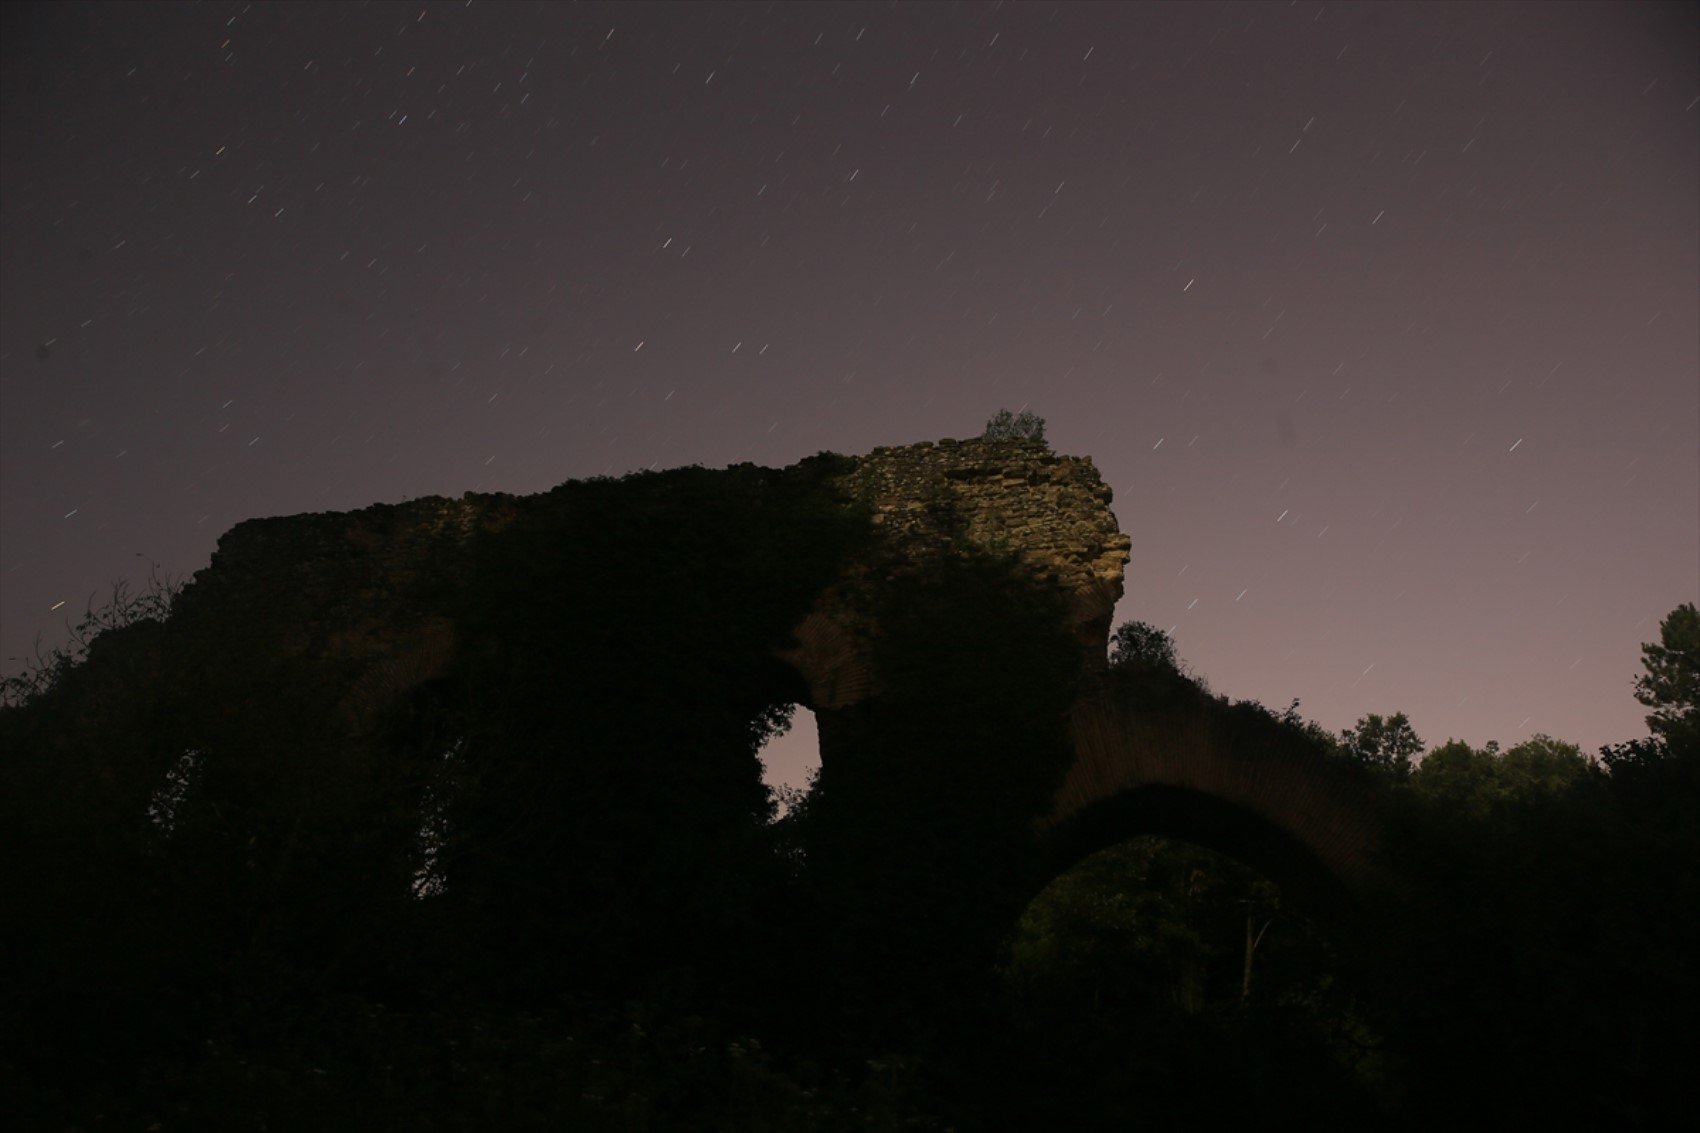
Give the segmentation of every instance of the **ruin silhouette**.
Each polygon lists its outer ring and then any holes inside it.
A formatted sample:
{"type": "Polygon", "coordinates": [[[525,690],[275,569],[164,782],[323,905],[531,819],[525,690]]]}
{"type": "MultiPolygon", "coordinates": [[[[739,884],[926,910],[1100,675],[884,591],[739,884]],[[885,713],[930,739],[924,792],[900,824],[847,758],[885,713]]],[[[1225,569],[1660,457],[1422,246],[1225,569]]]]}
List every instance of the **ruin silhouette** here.
{"type": "MultiPolygon", "coordinates": [[[[1049,876],[1098,848],[1148,831],[1176,835],[1235,855],[1301,894],[1332,900],[1374,884],[1379,821],[1374,785],[1268,714],[1234,707],[1169,674],[1108,674],[1104,650],[1131,545],[1109,508],[1111,494],[1089,459],[1056,454],[1040,441],[946,441],[878,449],[855,459],[822,456],[781,471],[742,466],[573,484],[537,496],[479,495],[243,522],[222,537],[211,565],[184,590],[167,635],[144,644],[161,659],[143,667],[161,682],[192,687],[200,679],[184,667],[196,650],[169,640],[211,636],[221,644],[200,654],[201,672],[262,668],[278,681],[287,671],[325,690],[321,724],[357,749],[394,742],[384,722],[412,697],[457,669],[479,668],[463,610],[467,593],[488,591],[493,604],[527,604],[547,564],[520,583],[487,549],[529,545],[597,557],[597,577],[641,579],[630,590],[574,599],[629,604],[668,586],[667,608],[714,622],[717,585],[739,593],[771,586],[764,573],[793,567],[785,547],[807,524],[769,505],[775,492],[810,501],[810,516],[852,517],[859,534],[828,537],[807,583],[788,581],[789,625],[772,622],[734,645],[757,684],[748,702],[806,703],[819,720],[824,778],[857,761],[856,738],[894,692],[876,660],[878,641],[891,634],[881,594],[940,563],[987,555],[1060,603],[1060,630],[1080,648],[1074,700],[1067,716],[1068,765],[1047,779],[1049,796],[1028,803],[1029,851],[1049,876]],[[703,518],[710,529],[763,528],[767,546],[701,549],[689,562],[657,562],[667,549],[611,538],[684,490],[692,500],[717,498],[736,481],[725,515],[703,518]]],[[[944,724],[975,704],[932,705],[944,724]]],[[[94,651],[96,670],[119,651],[116,641],[94,651]]],[[[999,609],[975,613],[995,625],[999,609]]]]}

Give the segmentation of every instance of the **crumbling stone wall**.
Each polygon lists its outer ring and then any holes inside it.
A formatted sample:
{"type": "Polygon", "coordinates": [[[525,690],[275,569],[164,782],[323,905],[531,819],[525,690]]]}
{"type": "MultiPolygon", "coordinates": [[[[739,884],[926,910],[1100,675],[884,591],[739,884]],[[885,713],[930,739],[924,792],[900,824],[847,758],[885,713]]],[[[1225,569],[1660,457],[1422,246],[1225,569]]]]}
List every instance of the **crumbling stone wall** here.
{"type": "Polygon", "coordinates": [[[396,505],[377,505],[356,511],[263,518],[241,522],[221,537],[209,567],[198,573],[183,593],[173,619],[188,633],[198,624],[238,628],[216,636],[239,641],[248,652],[344,668],[351,674],[341,709],[349,724],[359,730],[392,698],[444,671],[456,645],[447,597],[466,580],[468,543],[477,532],[500,530],[524,503],[509,496],[468,494],[460,499],[433,497],[396,505]]]}
{"type": "MultiPolygon", "coordinates": [[[[522,514],[533,521],[570,523],[570,516],[554,492],[525,497],[469,493],[460,500],[436,497],[342,513],[317,513],[244,521],[222,536],[211,564],[184,593],[184,614],[244,626],[252,646],[358,668],[344,712],[358,725],[390,699],[444,671],[456,646],[446,596],[466,581],[468,543],[479,532],[499,532],[522,514]]],[[[1089,457],[1059,456],[1039,441],[948,440],[874,449],[837,483],[845,505],[870,508],[876,539],[866,561],[845,564],[842,581],[824,596],[779,653],[804,675],[820,708],[841,707],[871,692],[866,656],[867,622],[859,617],[855,592],[934,556],[972,551],[1010,554],[1040,582],[1061,588],[1068,601],[1070,624],[1090,659],[1101,661],[1130,546],[1109,509],[1111,495],[1089,457]]]]}
{"type": "Polygon", "coordinates": [[[1128,558],[1129,538],[1121,533],[1109,508],[1112,496],[1089,457],[1062,456],[1038,441],[946,441],[876,449],[860,459],[853,480],[873,508],[883,547],[905,558],[945,552],[963,540],[980,550],[1009,552],[1038,578],[1080,598],[1082,612],[1108,615],[1098,608],[1107,597],[1111,608],[1122,593],[1122,570],[1128,558]]]}
{"type": "Polygon", "coordinates": [[[809,681],[816,709],[844,707],[875,692],[867,662],[867,635],[874,630],[861,616],[860,592],[933,557],[968,551],[1010,555],[1039,582],[1060,588],[1067,602],[1070,629],[1081,641],[1088,663],[1102,665],[1114,608],[1123,591],[1123,572],[1130,544],[1109,508],[1111,494],[1089,457],[1059,456],[1041,441],[947,440],[873,449],[841,482],[841,492],[871,509],[876,538],[867,562],[848,565],[843,582],[824,595],[796,632],[798,644],[783,654],[809,681]]]}

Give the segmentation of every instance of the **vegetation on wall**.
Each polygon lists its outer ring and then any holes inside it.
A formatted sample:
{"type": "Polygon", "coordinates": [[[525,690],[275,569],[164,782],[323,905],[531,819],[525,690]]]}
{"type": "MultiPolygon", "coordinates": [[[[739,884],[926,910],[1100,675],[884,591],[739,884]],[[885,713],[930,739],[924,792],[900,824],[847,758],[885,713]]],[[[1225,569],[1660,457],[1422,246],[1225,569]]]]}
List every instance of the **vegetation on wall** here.
{"type": "Polygon", "coordinates": [[[992,441],[1020,439],[1044,442],[1045,420],[1029,410],[1024,409],[1014,415],[1008,409],[1000,409],[987,421],[981,439],[992,441]]]}

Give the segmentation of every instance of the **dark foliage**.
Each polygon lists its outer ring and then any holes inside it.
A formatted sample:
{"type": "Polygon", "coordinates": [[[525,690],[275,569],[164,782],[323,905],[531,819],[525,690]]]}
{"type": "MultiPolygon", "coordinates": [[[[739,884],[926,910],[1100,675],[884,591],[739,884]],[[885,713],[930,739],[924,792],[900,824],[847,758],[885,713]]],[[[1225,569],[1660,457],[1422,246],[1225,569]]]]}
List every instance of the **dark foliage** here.
{"type": "Polygon", "coordinates": [[[1001,409],[987,420],[981,439],[992,441],[1007,440],[1029,440],[1044,442],[1045,420],[1025,408],[1015,415],[1006,409],[1001,409]]]}
{"type": "Polygon", "coordinates": [[[1392,780],[1399,781],[1410,777],[1416,759],[1421,757],[1424,744],[1403,712],[1384,718],[1377,713],[1361,717],[1356,726],[1342,731],[1338,753],[1392,780]]]}
{"type": "Polygon", "coordinates": [[[1110,665],[1115,668],[1138,665],[1177,673],[1181,672],[1180,663],[1172,636],[1167,632],[1143,622],[1131,621],[1118,626],[1110,638],[1110,665]]]}
{"type": "Polygon", "coordinates": [[[1700,612],[1692,602],[1680,606],[1662,621],[1660,642],[1643,644],[1642,649],[1645,673],[1636,680],[1635,694],[1637,701],[1655,710],[1645,719],[1653,735],[1668,745],[1691,749],[1700,743],[1700,612]]]}
{"type": "Polygon", "coordinates": [[[1316,1127],[1377,1125],[1387,1084],[1380,1039],[1363,1020],[1364,1009],[1338,985],[1339,959],[1328,933],[1287,902],[1271,882],[1226,857],[1183,842],[1149,836],[1102,851],[1054,882],[1027,908],[1011,944],[1007,972],[1015,999],[1011,1042],[1031,1063],[997,1101],[1022,1116],[1019,1127],[1153,1124],[1173,1128],[1217,1128],[1254,1120],[1281,1126],[1300,1114],[1316,1127]]]}
{"type": "Polygon", "coordinates": [[[98,606],[91,594],[76,625],[67,622],[67,640],[63,646],[43,651],[38,640],[33,657],[7,659],[20,664],[19,672],[0,680],[0,707],[20,707],[46,694],[86,659],[94,638],[141,622],[164,622],[170,615],[173,603],[181,589],[181,581],[158,572],[157,565],[151,565],[147,581],[137,590],[124,580],[115,581],[109,598],[98,606]]]}

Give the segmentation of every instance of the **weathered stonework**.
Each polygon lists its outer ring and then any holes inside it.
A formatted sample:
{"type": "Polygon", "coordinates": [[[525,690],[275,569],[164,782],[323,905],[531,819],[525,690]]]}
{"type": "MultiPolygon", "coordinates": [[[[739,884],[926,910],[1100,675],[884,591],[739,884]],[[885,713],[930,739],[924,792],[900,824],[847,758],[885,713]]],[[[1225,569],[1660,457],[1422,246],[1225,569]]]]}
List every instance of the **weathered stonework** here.
{"type": "MultiPolygon", "coordinates": [[[[802,673],[817,708],[842,707],[872,690],[865,660],[868,625],[854,614],[850,591],[936,556],[970,550],[1010,554],[1040,581],[1059,587],[1067,598],[1071,624],[1091,659],[1101,661],[1130,543],[1108,508],[1111,495],[1089,458],[1059,456],[1037,441],[944,441],[874,449],[836,484],[845,504],[870,508],[876,535],[867,561],[845,564],[841,585],[827,591],[779,654],[802,673]]],[[[454,652],[454,627],[443,615],[441,596],[465,580],[467,543],[477,531],[499,531],[521,516],[546,522],[560,503],[550,492],[527,497],[468,494],[459,500],[436,497],[342,513],[323,513],[244,521],[222,537],[212,563],[185,593],[187,611],[250,622],[269,649],[329,662],[351,662],[364,671],[351,682],[346,713],[364,723],[391,698],[443,672],[454,652]],[[267,596],[264,612],[253,609],[255,595],[267,596]]]]}
{"type": "Polygon", "coordinates": [[[808,680],[816,708],[838,708],[872,693],[865,638],[871,628],[855,616],[852,590],[867,583],[867,572],[889,577],[931,557],[965,550],[1010,555],[1039,581],[1059,588],[1067,599],[1071,630],[1079,637],[1090,663],[1101,663],[1130,545],[1108,507],[1112,497],[1089,457],[1059,456],[1040,441],[944,440],[897,447],[881,447],[858,459],[856,469],[841,480],[841,492],[871,508],[877,537],[869,562],[849,565],[842,586],[826,593],[796,631],[798,645],[783,654],[808,680]]]}
{"type": "Polygon", "coordinates": [[[1120,594],[1129,543],[1108,508],[1112,498],[1089,457],[1060,456],[1034,441],[946,441],[877,449],[859,460],[853,483],[870,499],[885,545],[911,557],[933,554],[962,537],[980,550],[1007,550],[1040,577],[1076,594],[1120,594]]]}
{"type": "Polygon", "coordinates": [[[445,670],[454,653],[455,635],[442,596],[465,579],[467,544],[475,532],[499,530],[511,521],[520,502],[511,496],[469,494],[460,500],[437,497],[343,513],[315,513],[240,522],[221,538],[210,565],[183,592],[177,619],[243,626],[244,636],[254,651],[326,665],[345,665],[354,671],[341,711],[352,726],[362,730],[387,703],[445,670]]]}

